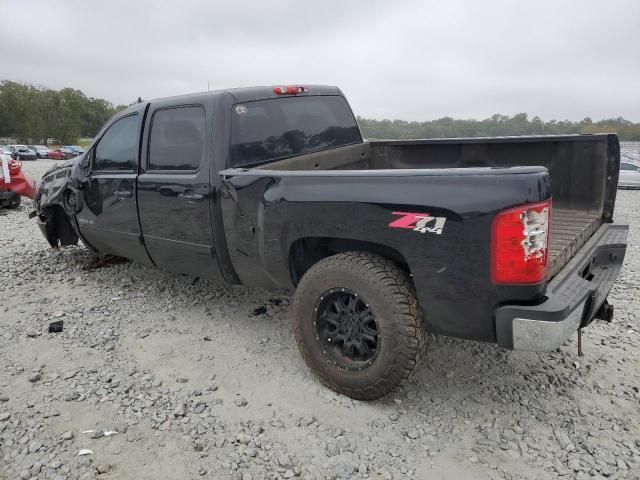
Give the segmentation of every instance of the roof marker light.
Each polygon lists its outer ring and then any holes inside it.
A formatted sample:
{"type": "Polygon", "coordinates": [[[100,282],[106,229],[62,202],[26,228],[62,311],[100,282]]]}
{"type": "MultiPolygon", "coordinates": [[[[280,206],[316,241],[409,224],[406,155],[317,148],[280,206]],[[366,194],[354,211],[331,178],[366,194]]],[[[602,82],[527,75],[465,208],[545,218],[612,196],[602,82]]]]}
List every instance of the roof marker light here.
{"type": "Polygon", "coordinates": [[[274,93],[281,95],[294,95],[299,93],[303,93],[307,92],[307,88],[303,86],[296,86],[290,85],[292,86],[277,86],[273,88],[274,93]]]}

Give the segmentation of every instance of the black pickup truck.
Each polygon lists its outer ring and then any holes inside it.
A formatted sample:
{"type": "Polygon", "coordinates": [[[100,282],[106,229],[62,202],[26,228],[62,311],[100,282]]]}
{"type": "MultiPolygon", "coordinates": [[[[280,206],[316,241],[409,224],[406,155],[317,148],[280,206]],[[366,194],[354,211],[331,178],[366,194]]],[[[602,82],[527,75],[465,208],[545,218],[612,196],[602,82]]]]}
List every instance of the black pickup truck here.
{"type": "Polygon", "coordinates": [[[610,320],[614,309],[606,300],[624,259],[628,226],[612,223],[620,159],[618,139],[615,134],[457,139],[366,141],[345,98],[338,88],[323,86],[284,86],[235,89],[140,102],[115,115],[101,130],[85,154],[47,171],[38,188],[35,215],[48,242],[54,247],[82,242],[97,253],[114,255],[180,273],[254,287],[296,289],[292,312],[296,341],[307,364],[328,387],[359,399],[375,399],[389,392],[412,373],[424,355],[426,332],[495,343],[510,349],[553,350],[595,318],[610,320]]]}

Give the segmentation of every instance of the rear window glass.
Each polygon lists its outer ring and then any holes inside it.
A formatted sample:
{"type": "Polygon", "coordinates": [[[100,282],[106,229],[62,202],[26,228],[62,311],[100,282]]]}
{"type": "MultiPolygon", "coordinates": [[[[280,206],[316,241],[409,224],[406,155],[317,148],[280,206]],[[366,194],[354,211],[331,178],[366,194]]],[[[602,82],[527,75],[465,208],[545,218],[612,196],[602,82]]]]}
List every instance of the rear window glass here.
{"type": "Polygon", "coordinates": [[[289,97],[256,101],[237,104],[232,107],[232,124],[231,163],[232,167],[257,165],[301,154],[362,142],[362,138],[354,116],[344,98],[340,96],[313,96],[311,97],[289,97]]]}

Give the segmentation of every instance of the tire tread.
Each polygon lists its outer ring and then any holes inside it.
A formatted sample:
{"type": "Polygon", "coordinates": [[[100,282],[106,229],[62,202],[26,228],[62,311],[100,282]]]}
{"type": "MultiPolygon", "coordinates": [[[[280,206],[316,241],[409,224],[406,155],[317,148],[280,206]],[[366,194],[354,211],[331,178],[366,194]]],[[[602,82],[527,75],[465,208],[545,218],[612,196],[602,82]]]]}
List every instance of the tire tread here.
{"type": "Polygon", "coordinates": [[[315,264],[303,276],[298,286],[293,306],[293,320],[294,334],[302,357],[320,381],[333,390],[361,400],[372,400],[384,396],[409,379],[424,360],[426,349],[426,336],[422,311],[418,303],[413,284],[409,276],[390,260],[370,253],[362,252],[345,252],[328,257],[315,264]],[[394,321],[399,325],[399,330],[404,337],[399,344],[399,349],[394,361],[385,368],[383,375],[372,384],[362,388],[353,388],[337,384],[314,371],[313,363],[305,346],[302,327],[305,320],[300,314],[301,309],[299,292],[302,292],[313,279],[338,269],[342,269],[348,264],[356,272],[370,278],[382,297],[387,299],[395,312],[394,321]]]}

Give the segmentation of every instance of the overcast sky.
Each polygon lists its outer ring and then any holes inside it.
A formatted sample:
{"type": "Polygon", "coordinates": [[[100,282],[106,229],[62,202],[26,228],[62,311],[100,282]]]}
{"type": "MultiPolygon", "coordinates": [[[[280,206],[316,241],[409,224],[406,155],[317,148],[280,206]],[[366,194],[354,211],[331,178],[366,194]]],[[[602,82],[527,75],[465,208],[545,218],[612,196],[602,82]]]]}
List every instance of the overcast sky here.
{"type": "Polygon", "coordinates": [[[426,120],[447,116],[459,118],[485,118],[495,113],[512,115],[523,111],[546,120],[621,117],[640,122],[640,0],[548,0],[384,1],[282,0],[253,2],[227,1],[55,0],[0,0],[0,79],[9,79],[58,89],[69,86],[116,103],[130,103],[140,95],[145,99],[206,90],[208,80],[212,89],[267,84],[328,84],[341,86],[357,114],[371,118],[426,120]]]}

